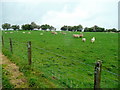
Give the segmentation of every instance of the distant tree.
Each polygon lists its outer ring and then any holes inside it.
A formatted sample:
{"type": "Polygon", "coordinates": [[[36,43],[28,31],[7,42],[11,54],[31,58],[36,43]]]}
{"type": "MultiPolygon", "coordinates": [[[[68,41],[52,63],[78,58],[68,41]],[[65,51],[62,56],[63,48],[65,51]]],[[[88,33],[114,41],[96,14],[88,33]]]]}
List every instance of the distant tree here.
{"type": "Polygon", "coordinates": [[[13,25],[10,27],[14,30],[19,30],[19,25],[13,25]]]}
{"type": "Polygon", "coordinates": [[[84,32],[104,32],[105,30],[105,28],[99,27],[96,25],[94,26],[89,28],[87,27],[84,28],[84,32]]]}
{"type": "Polygon", "coordinates": [[[43,24],[45,25],[41,25],[41,29],[44,30],[50,29],[48,30],[52,31],[50,30],[55,30],[55,28],[54,27],[47,24],[43,24]]]}
{"type": "Polygon", "coordinates": [[[7,23],[3,23],[5,24],[2,24],[2,28],[5,30],[6,29],[7,30],[11,28],[11,25],[7,23]]]}
{"type": "Polygon", "coordinates": [[[82,25],[78,25],[77,27],[77,31],[82,31],[83,30],[83,26],[82,25]]]}
{"type": "Polygon", "coordinates": [[[93,32],[93,28],[91,28],[85,27],[84,30],[84,32],[93,32]]]}
{"type": "Polygon", "coordinates": [[[63,31],[67,31],[68,30],[68,26],[65,25],[61,27],[62,32],[63,31]]]}
{"type": "Polygon", "coordinates": [[[43,30],[47,30],[48,29],[48,25],[46,23],[45,25],[41,25],[41,29],[43,30]]]}
{"type": "Polygon", "coordinates": [[[72,26],[68,26],[68,31],[72,31],[73,29],[73,27],[72,26]]]}
{"type": "Polygon", "coordinates": [[[95,32],[104,32],[106,30],[104,28],[100,27],[99,27],[96,25],[92,27],[94,33],[95,32]]]}
{"type": "Polygon", "coordinates": [[[35,22],[31,22],[31,28],[32,30],[36,28],[37,28],[37,24],[35,22]]]}
{"type": "Polygon", "coordinates": [[[106,29],[106,32],[118,32],[117,29],[113,28],[114,29],[106,29]]]}
{"type": "Polygon", "coordinates": [[[120,32],[120,30],[116,31],[119,32],[120,32]]]}
{"type": "Polygon", "coordinates": [[[33,28],[31,24],[24,24],[26,25],[22,25],[22,29],[25,30],[33,30],[33,28]]]}
{"type": "Polygon", "coordinates": [[[114,28],[110,30],[113,32],[117,32],[117,29],[114,28]]]}
{"type": "Polygon", "coordinates": [[[40,25],[37,25],[37,26],[38,31],[41,27],[40,25]]]}
{"type": "Polygon", "coordinates": [[[51,26],[49,28],[50,32],[51,30],[55,30],[55,27],[51,26]]]}
{"type": "Polygon", "coordinates": [[[78,27],[77,26],[73,26],[72,29],[72,31],[77,31],[78,29],[78,27]]]}
{"type": "Polygon", "coordinates": [[[84,32],[88,32],[89,28],[87,27],[85,27],[84,30],[84,32]]]}

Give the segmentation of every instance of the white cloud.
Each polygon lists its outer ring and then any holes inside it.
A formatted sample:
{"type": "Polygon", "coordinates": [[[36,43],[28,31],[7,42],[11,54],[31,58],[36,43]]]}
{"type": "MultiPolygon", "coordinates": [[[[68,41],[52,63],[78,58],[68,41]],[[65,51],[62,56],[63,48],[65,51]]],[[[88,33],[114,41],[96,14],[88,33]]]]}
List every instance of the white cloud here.
{"type": "Polygon", "coordinates": [[[46,24],[51,24],[59,28],[60,27],[64,25],[75,25],[82,24],[82,25],[90,27],[94,25],[99,25],[103,27],[108,28],[108,27],[111,28],[116,27],[117,29],[117,2],[116,2],[113,0],[103,0],[105,1],[99,0],[90,0],[94,2],[88,2],[81,0],[79,1],[81,1],[76,7],[72,7],[75,9],[71,12],[69,12],[69,9],[68,5],[65,5],[62,11],[54,11],[52,10],[47,12],[42,18],[42,24],[48,23],[46,24]],[[114,19],[114,20],[111,19],[115,18],[114,19]]]}
{"type": "MultiPolygon", "coordinates": [[[[6,16],[4,16],[4,18],[8,17],[11,15],[11,18],[15,18],[13,19],[15,20],[11,19],[11,22],[8,18],[7,22],[8,20],[10,23],[13,22],[17,23],[17,22],[19,18],[19,23],[23,24],[23,22],[27,23],[28,22],[34,21],[38,23],[39,24],[44,24],[46,23],[54,26],[57,27],[57,28],[62,26],[63,25],[76,25],[81,24],[85,27],[86,26],[90,27],[96,24],[96,25],[100,26],[99,25],[104,27],[106,28],[110,27],[109,28],[115,27],[117,28],[117,8],[117,4],[119,0],[3,0],[1,1],[6,3],[9,2],[23,2],[23,5],[25,6],[24,9],[21,10],[21,7],[24,7],[22,6],[19,6],[17,3],[15,7],[16,12],[12,13],[12,14],[8,14],[8,12],[6,12],[6,16]],[[53,7],[57,9],[56,10],[50,7],[54,4],[55,5],[57,5],[53,7]],[[24,15],[22,16],[17,14],[19,14],[17,11],[19,11],[24,15]],[[44,2],[44,5],[41,4],[41,2],[44,2]],[[58,4],[61,3],[59,6],[57,4],[58,4]],[[23,19],[21,22],[21,18],[23,19]],[[56,7],[59,7],[59,11],[58,8],[56,7]],[[61,5],[62,3],[62,6],[60,6],[61,5]],[[18,15],[17,17],[15,16],[18,15]],[[18,8],[20,9],[17,9],[18,8]]],[[[5,8],[9,8],[7,4],[5,8]]],[[[15,10],[14,9],[10,9],[13,10],[15,10]]],[[[6,20],[5,21],[6,23],[6,20]]]]}
{"type": "Polygon", "coordinates": [[[61,1],[57,0],[1,0],[1,2],[84,2],[85,1],[86,3],[89,2],[97,2],[101,1],[104,2],[114,2],[112,1],[116,2],[114,1],[118,2],[119,0],[59,0],[61,1]]]}

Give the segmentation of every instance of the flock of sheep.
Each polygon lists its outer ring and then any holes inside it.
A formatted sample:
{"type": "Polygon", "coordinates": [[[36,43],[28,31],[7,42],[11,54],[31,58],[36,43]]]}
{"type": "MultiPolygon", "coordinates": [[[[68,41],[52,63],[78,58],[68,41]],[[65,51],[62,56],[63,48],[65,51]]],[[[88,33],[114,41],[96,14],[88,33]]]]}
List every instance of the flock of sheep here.
{"type": "MultiPolygon", "coordinates": [[[[85,42],[86,42],[86,38],[83,38],[84,35],[82,33],[80,34],[73,34],[73,37],[76,38],[82,38],[82,41],[85,42]]],[[[90,41],[92,42],[90,43],[94,43],[95,41],[95,37],[92,37],[90,41]]],[[[54,31],[50,32],[55,35],[59,33],[56,32],[52,32],[54,31]]],[[[22,32],[24,35],[26,33],[31,34],[31,32],[22,32]]],[[[66,33],[64,32],[60,32],[61,34],[66,35],[66,33]]],[[[43,35],[43,33],[40,33],[40,35],[43,35]]],[[[14,32],[10,32],[8,33],[12,33],[14,32]]],[[[7,33],[9,32],[4,32],[7,33]]],[[[17,32],[18,32],[18,31],[17,30],[17,32]]]]}
{"type": "MultiPolygon", "coordinates": [[[[86,42],[86,38],[83,38],[84,35],[82,34],[73,34],[73,37],[76,38],[82,38],[82,41],[85,42],[86,42]]],[[[95,41],[95,37],[92,37],[91,42],[92,43],[96,42],[95,41]]]]}
{"type": "MultiPolygon", "coordinates": [[[[76,38],[82,38],[82,41],[85,42],[86,42],[86,38],[83,38],[84,35],[82,34],[73,34],[73,37],[76,38]]],[[[94,43],[95,41],[95,37],[92,37],[91,39],[91,43],[94,43]]],[[[58,33],[56,32],[51,32],[51,33],[56,35],[58,33]]],[[[67,33],[61,32],[59,32],[65,35],[67,33]]]]}

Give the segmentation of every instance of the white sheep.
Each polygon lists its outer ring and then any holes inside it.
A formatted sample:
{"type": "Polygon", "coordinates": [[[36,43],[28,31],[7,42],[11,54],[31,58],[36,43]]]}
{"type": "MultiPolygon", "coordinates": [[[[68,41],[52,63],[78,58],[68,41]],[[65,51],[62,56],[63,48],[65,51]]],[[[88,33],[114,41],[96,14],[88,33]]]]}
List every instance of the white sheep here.
{"type": "Polygon", "coordinates": [[[79,35],[77,34],[73,34],[74,39],[75,38],[79,38],[79,35]]]}
{"type": "Polygon", "coordinates": [[[57,32],[50,32],[53,34],[57,34],[57,32]]]}
{"type": "Polygon", "coordinates": [[[62,32],[62,34],[66,35],[66,33],[62,32]]]}
{"type": "Polygon", "coordinates": [[[31,34],[31,32],[28,32],[28,34],[31,34]]]}
{"type": "Polygon", "coordinates": [[[86,40],[86,38],[82,38],[82,41],[85,42],[86,40]]]}
{"type": "Polygon", "coordinates": [[[26,32],[21,32],[24,33],[26,32]]]}
{"type": "Polygon", "coordinates": [[[43,33],[40,33],[40,35],[43,35],[43,33]]]}
{"type": "Polygon", "coordinates": [[[94,36],[91,40],[91,43],[94,43],[95,42],[95,38],[94,36]]]}

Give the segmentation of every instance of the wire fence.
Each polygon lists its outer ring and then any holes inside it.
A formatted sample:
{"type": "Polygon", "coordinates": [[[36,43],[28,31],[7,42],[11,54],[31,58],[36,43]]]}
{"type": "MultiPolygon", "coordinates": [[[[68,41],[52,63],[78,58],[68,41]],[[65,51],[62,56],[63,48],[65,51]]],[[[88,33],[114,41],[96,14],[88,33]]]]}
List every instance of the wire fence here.
{"type": "MultiPolygon", "coordinates": [[[[79,87],[79,84],[76,83],[80,82],[80,79],[78,79],[79,77],[84,78],[85,81],[89,81],[88,80],[93,84],[94,77],[93,79],[94,72],[94,68],[95,66],[75,59],[71,59],[67,56],[62,55],[58,53],[52,52],[54,51],[47,50],[47,49],[36,46],[32,46],[32,51],[31,49],[32,57],[32,65],[37,69],[44,72],[45,76],[49,79],[53,79],[57,81],[58,83],[63,84],[69,87],[79,87]],[[83,74],[81,73],[82,71],[83,73],[83,74]],[[43,55],[46,54],[48,55],[43,55]],[[88,68],[85,67],[87,66],[88,68]]],[[[29,59],[28,52],[28,48],[27,46],[29,45],[28,42],[26,42],[12,41],[12,45],[13,53],[14,54],[21,59],[16,62],[21,62],[27,64],[28,62],[28,57],[29,59]],[[23,62],[21,61],[24,60],[23,62]]],[[[1,43],[2,41],[3,48],[7,49],[10,53],[10,42],[11,41],[2,39],[1,43]]],[[[116,73],[103,69],[102,68],[102,73],[105,73],[111,75],[113,75],[115,78],[120,76],[116,73]]],[[[115,80],[105,77],[105,79],[100,83],[104,83],[107,80],[111,81],[109,82],[114,82],[116,84],[120,81],[116,80],[115,80]]],[[[104,76],[102,76],[103,79],[104,76]]],[[[84,81],[83,84],[85,83],[84,81]]],[[[105,74],[101,74],[103,75],[105,74]]]]}

